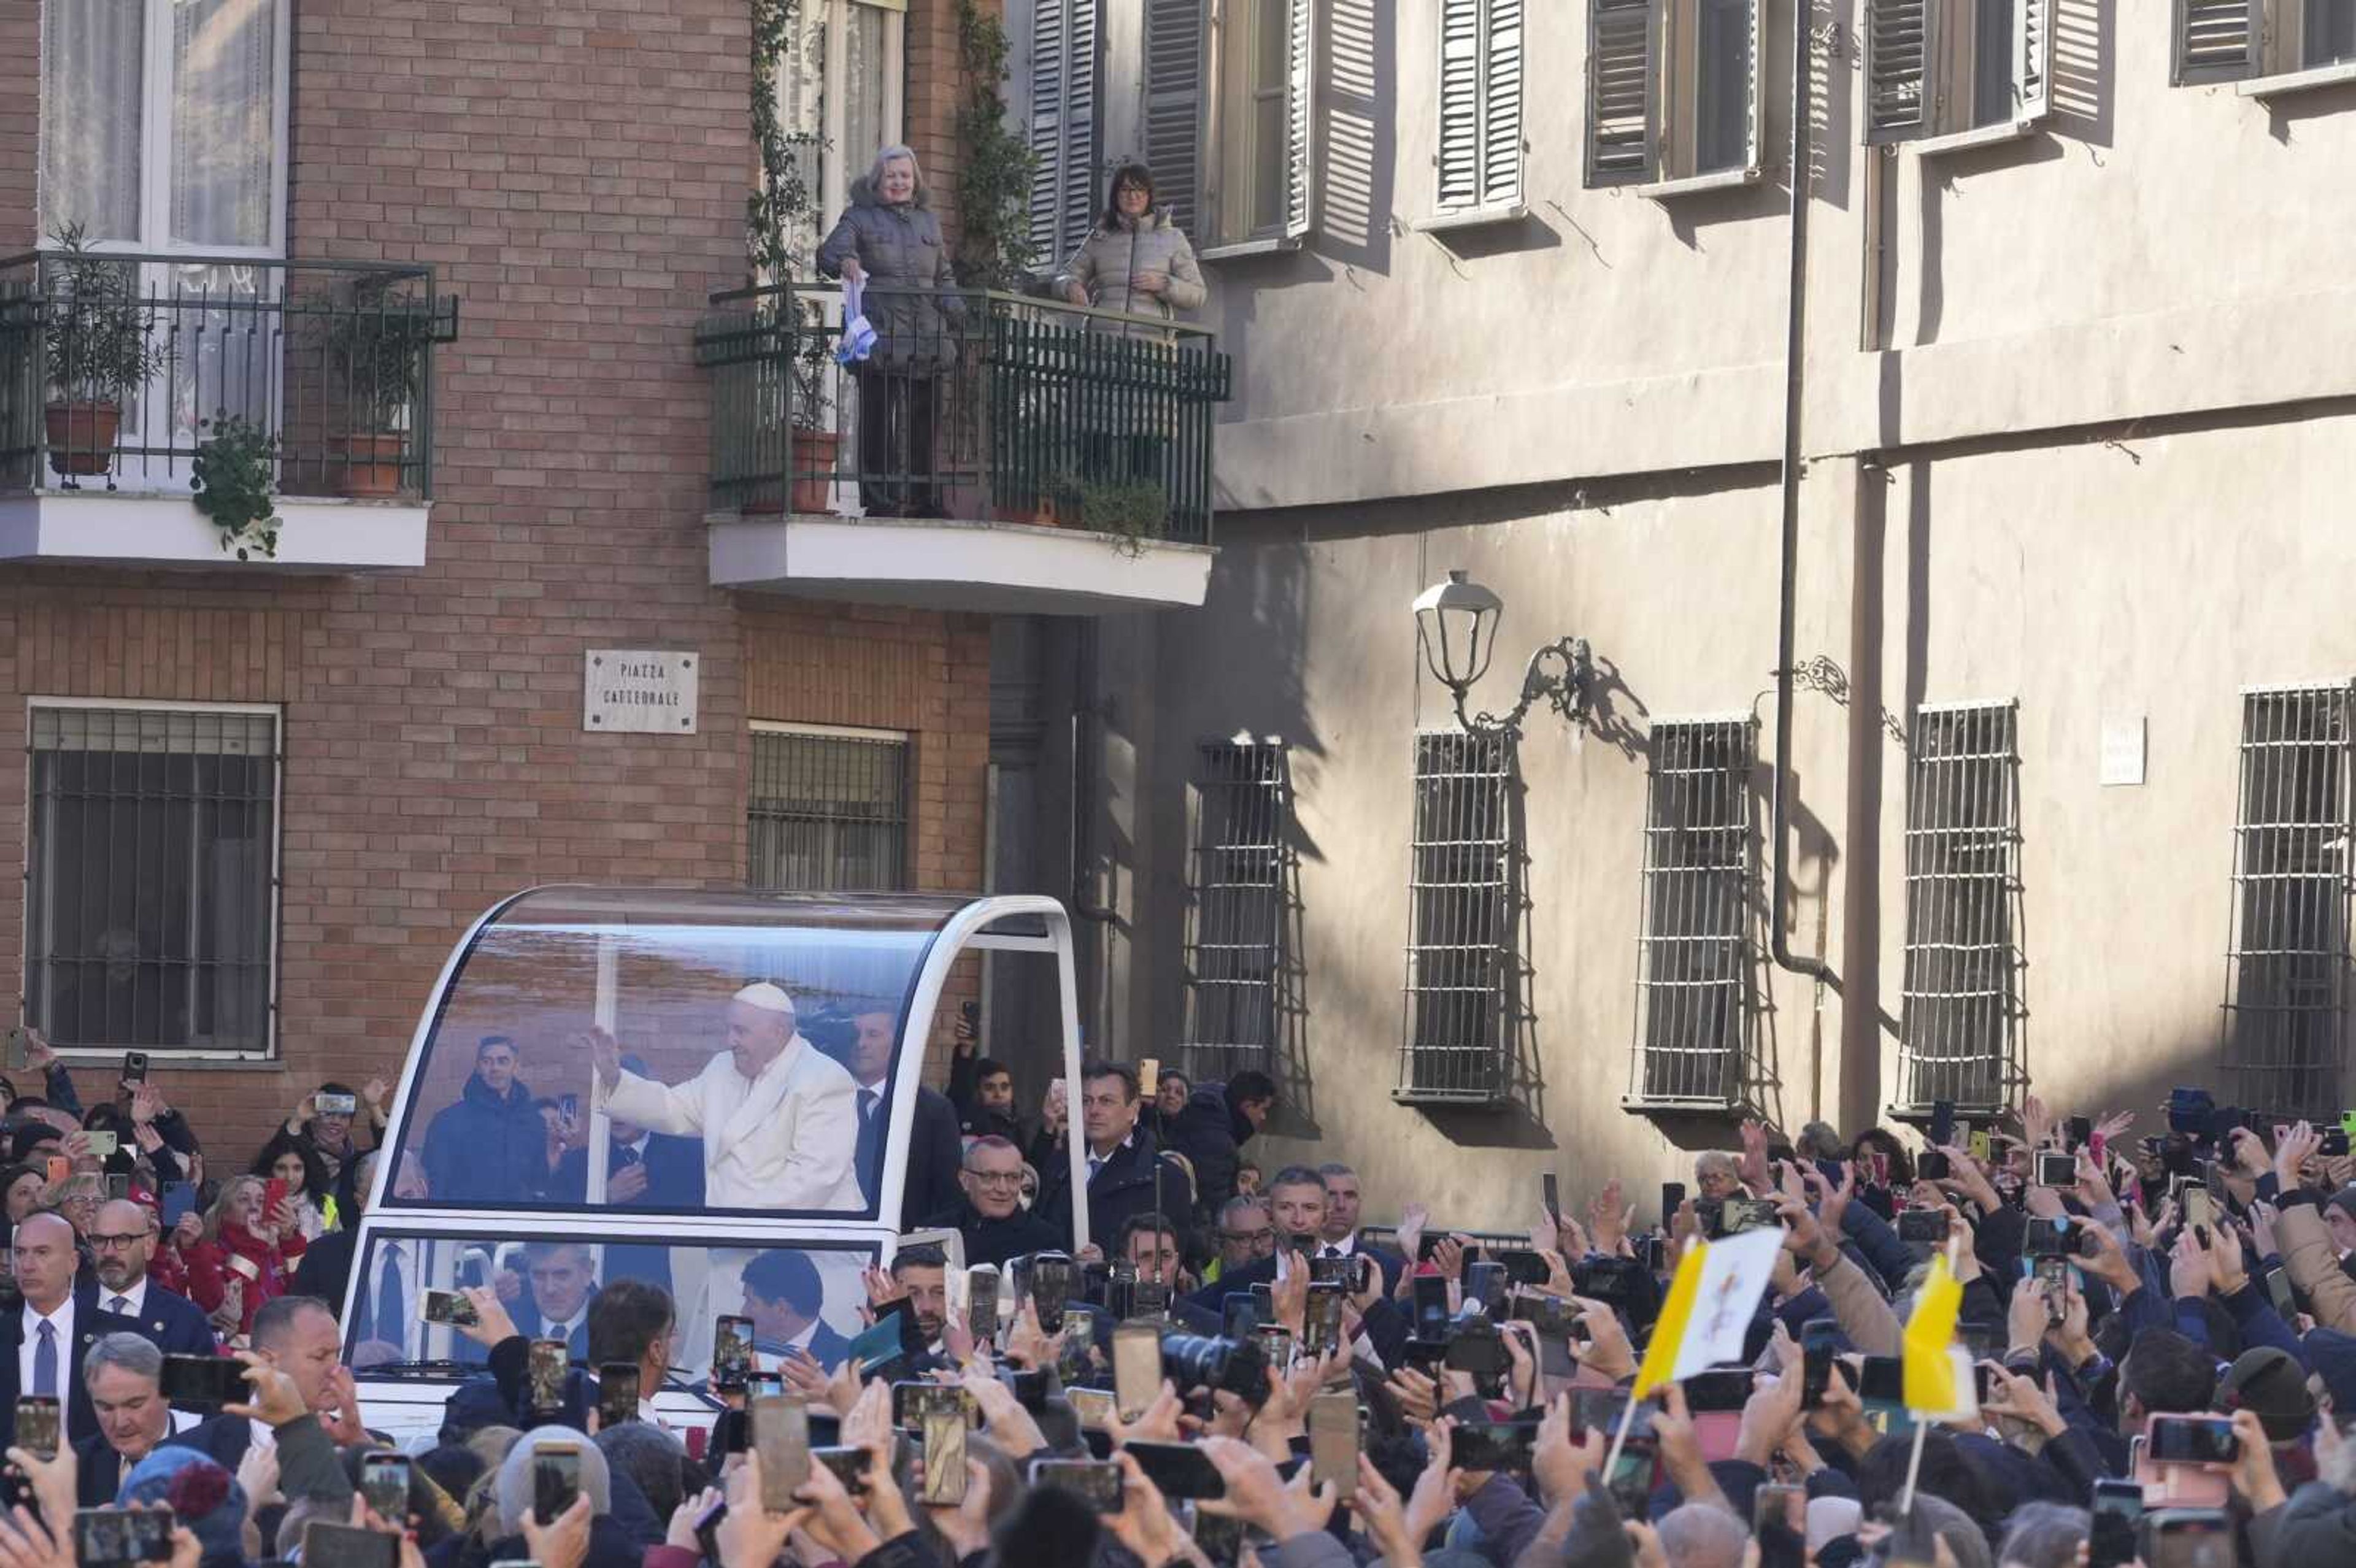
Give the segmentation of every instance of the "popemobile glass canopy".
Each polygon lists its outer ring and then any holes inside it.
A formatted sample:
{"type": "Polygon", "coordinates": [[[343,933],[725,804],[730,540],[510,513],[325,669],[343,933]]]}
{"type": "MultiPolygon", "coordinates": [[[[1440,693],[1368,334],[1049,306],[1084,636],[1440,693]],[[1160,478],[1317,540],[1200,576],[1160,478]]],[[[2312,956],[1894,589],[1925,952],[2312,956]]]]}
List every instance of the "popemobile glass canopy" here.
{"type": "Polygon", "coordinates": [[[742,1312],[808,1331],[808,1316],[752,1310],[776,1304],[759,1291],[823,1296],[822,1333],[856,1334],[861,1267],[884,1255],[910,1217],[898,1212],[916,1092],[951,969],[974,950],[1034,954],[1055,964],[1064,1016],[1064,1077],[1076,1080],[1077,1043],[1069,918],[1055,900],[551,887],[520,893],[485,914],[452,953],[414,1038],[361,1229],[345,1319],[352,1365],[403,1373],[476,1360],[464,1339],[418,1319],[422,1291],[494,1284],[524,1332],[573,1326],[605,1283],[631,1276],[663,1284],[680,1307],[681,1371],[701,1370],[714,1314],[742,1312]],[[862,1086],[881,1087],[869,1136],[862,1139],[862,1086]]]}

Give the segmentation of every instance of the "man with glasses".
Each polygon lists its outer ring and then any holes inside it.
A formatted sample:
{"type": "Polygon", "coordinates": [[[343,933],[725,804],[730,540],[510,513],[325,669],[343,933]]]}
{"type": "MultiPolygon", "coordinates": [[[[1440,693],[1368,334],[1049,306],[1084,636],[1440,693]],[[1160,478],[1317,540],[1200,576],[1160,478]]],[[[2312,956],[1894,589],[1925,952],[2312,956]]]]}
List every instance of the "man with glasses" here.
{"type": "Polygon", "coordinates": [[[917,1229],[956,1229],[962,1234],[968,1265],[988,1264],[1002,1266],[1012,1258],[1063,1245],[1056,1230],[1021,1207],[1020,1191],[1023,1162],[1020,1151],[1007,1139],[993,1136],[978,1138],[966,1152],[958,1180],[964,1196],[956,1206],[923,1221],[917,1229]]]}
{"type": "Polygon", "coordinates": [[[205,1313],[191,1301],[152,1282],[147,1275],[158,1241],[155,1219],[147,1208],[129,1200],[115,1200],[100,1206],[87,1239],[93,1253],[99,1309],[125,1319],[127,1328],[167,1354],[217,1355],[218,1343],[205,1313]]]}
{"type": "Polygon", "coordinates": [[[1273,1254],[1276,1240],[1274,1224],[1265,1200],[1256,1197],[1238,1197],[1228,1201],[1219,1213],[1219,1256],[1214,1268],[1207,1272],[1206,1283],[1215,1281],[1273,1254]]]}

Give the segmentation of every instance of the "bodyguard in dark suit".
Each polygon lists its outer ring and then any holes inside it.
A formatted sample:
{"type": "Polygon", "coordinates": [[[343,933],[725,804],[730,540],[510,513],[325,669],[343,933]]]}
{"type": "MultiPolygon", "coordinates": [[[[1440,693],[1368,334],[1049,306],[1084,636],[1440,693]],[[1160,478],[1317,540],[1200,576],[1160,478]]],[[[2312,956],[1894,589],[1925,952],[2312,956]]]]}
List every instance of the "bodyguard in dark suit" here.
{"type": "Polygon", "coordinates": [[[754,1349],[760,1355],[776,1359],[791,1348],[802,1349],[830,1374],[847,1355],[849,1339],[821,1319],[825,1291],[817,1269],[804,1253],[787,1249],[774,1249],[758,1253],[747,1263],[743,1273],[744,1313],[754,1320],[754,1349]]]}
{"type": "Polygon", "coordinates": [[[82,1373],[83,1360],[90,1345],[103,1334],[132,1330],[134,1324],[102,1312],[95,1278],[77,1278],[78,1258],[72,1227],[56,1214],[36,1213],[18,1224],[13,1238],[16,1281],[25,1296],[19,1311],[0,1319],[0,1448],[16,1443],[16,1402],[24,1395],[47,1394],[60,1400],[64,1444],[74,1444],[98,1430],[82,1373]]]}
{"type": "MultiPolygon", "coordinates": [[[[851,1019],[856,1034],[840,1058],[859,1086],[856,1105],[860,1121],[855,1161],[862,1189],[872,1202],[876,1200],[892,1107],[892,1056],[899,1015],[890,1008],[862,1010],[851,1019]]],[[[904,1229],[918,1216],[932,1215],[953,1206],[959,1197],[957,1178],[962,1148],[957,1111],[947,1098],[930,1087],[919,1086],[914,1106],[899,1218],[904,1229]]]]}
{"type": "Polygon", "coordinates": [[[171,1435],[175,1413],[159,1388],[164,1354],[150,1340],[135,1334],[117,1333],[100,1337],[86,1354],[83,1371],[98,1430],[73,1445],[78,1462],[78,1500],[84,1508],[113,1505],[122,1476],[171,1435]]]}
{"type": "Polygon", "coordinates": [[[572,1361],[586,1363],[589,1356],[587,1326],[590,1307],[597,1293],[592,1255],[586,1244],[571,1242],[536,1243],[526,1248],[528,1291],[509,1310],[518,1330],[529,1339],[565,1339],[572,1361]]]}
{"type": "Polygon", "coordinates": [[[103,1311],[126,1320],[134,1330],[166,1354],[217,1355],[219,1343],[206,1314],[193,1302],[154,1283],[146,1274],[158,1240],[155,1221],[147,1207],[126,1200],[105,1202],[99,1210],[89,1238],[94,1256],[98,1304],[103,1311]]]}
{"type": "MultiPolygon", "coordinates": [[[[647,1209],[699,1211],[706,1198],[703,1151],[701,1140],[654,1133],[640,1125],[617,1119],[609,1122],[605,1204],[647,1209]]],[[[669,1291],[672,1282],[669,1248],[658,1245],[611,1244],[606,1248],[605,1279],[635,1278],[669,1291]]],[[[590,1151],[583,1147],[566,1151],[552,1178],[552,1197],[562,1202],[586,1203],[590,1151]]],[[[648,1074],[644,1061],[626,1054],[621,1065],[642,1078],[648,1074]]]]}
{"type": "MultiPolygon", "coordinates": [[[[1134,1071],[1121,1063],[1091,1061],[1082,1066],[1082,1133],[1085,1137],[1087,1177],[1085,1197],[1090,1237],[1103,1246],[1135,1215],[1158,1211],[1176,1218],[1193,1212],[1192,1185],[1182,1164],[1162,1157],[1151,1135],[1137,1125],[1141,1105],[1134,1071]]],[[[1066,1237],[1071,1235],[1074,1207],[1067,1151],[1061,1137],[1043,1129],[1030,1157],[1041,1179],[1040,1195],[1032,1211],[1066,1237]]]]}
{"type": "Polygon", "coordinates": [[[1066,1246],[1069,1239],[1020,1206],[1020,1184],[1023,1161],[1020,1151],[1005,1138],[991,1136],[980,1138],[966,1151],[959,1182],[965,1195],[956,1206],[924,1218],[917,1228],[927,1230],[954,1229],[961,1233],[968,1266],[1003,1265],[1012,1258],[1066,1246]]]}

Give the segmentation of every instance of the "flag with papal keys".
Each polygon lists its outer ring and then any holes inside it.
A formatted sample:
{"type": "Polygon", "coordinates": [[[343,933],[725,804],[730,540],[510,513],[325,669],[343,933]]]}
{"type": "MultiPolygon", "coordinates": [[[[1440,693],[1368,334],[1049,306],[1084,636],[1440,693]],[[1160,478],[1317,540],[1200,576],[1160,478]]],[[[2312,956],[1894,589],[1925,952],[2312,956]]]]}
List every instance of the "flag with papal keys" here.
{"type": "Polygon", "coordinates": [[[1977,1413],[1970,1352],[1954,1342],[1964,1289],[1952,1273],[1944,1254],[1934,1254],[1902,1335],[1902,1395],[1907,1410],[1935,1420],[1965,1417],[1977,1413]]]}
{"type": "Polygon", "coordinates": [[[1634,1384],[1633,1397],[1640,1400],[1663,1384],[1679,1381],[1716,1365],[1742,1360],[1747,1332],[1771,1280],[1776,1253],[1782,1249],[1786,1233],[1781,1228],[1750,1232],[1715,1243],[1695,1244],[1681,1258],[1634,1384]]]}

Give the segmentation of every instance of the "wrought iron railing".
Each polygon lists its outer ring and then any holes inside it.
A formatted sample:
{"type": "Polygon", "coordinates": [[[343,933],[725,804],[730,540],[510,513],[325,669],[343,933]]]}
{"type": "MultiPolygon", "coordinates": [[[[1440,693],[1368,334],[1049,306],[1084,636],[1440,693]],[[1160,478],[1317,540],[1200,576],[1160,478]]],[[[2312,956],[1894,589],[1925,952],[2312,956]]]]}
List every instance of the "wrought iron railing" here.
{"type": "Polygon", "coordinates": [[[1146,539],[1208,542],[1212,527],[1211,452],[1214,409],[1229,396],[1230,363],[1206,329],[991,292],[867,288],[862,314],[877,336],[863,358],[842,359],[843,299],[839,286],[783,284],[716,294],[696,334],[697,361],[712,372],[711,507],[721,512],[907,516],[1047,523],[1146,539]]]}
{"type": "Polygon", "coordinates": [[[241,421],[269,444],[280,494],[418,500],[431,494],[434,346],[455,337],[456,299],[436,292],[430,267],[46,250],[0,261],[0,489],[85,488],[187,492],[196,454],[231,421],[241,421]]]}

